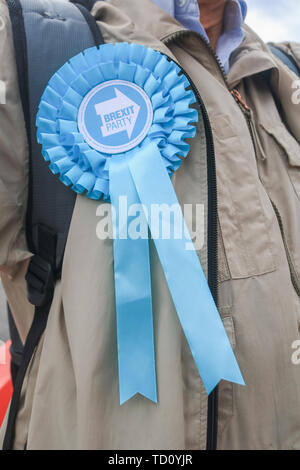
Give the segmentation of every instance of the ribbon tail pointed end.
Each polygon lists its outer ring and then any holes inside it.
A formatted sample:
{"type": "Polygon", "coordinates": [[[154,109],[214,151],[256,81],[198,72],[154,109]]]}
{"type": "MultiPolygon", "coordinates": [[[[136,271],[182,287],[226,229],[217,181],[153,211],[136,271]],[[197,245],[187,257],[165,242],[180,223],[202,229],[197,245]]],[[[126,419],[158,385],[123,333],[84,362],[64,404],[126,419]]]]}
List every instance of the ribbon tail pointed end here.
{"type": "Polygon", "coordinates": [[[213,380],[208,381],[204,382],[204,385],[208,395],[210,395],[220,382],[222,380],[223,380],[237,384],[237,385],[246,386],[246,384],[240,371],[238,369],[237,373],[225,374],[222,376],[213,380]]]}
{"type": "Polygon", "coordinates": [[[150,392],[145,392],[137,391],[124,395],[126,394],[120,394],[120,405],[123,405],[137,395],[141,395],[141,396],[146,398],[156,404],[158,403],[156,389],[155,391],[148,393],[150,392]]]}

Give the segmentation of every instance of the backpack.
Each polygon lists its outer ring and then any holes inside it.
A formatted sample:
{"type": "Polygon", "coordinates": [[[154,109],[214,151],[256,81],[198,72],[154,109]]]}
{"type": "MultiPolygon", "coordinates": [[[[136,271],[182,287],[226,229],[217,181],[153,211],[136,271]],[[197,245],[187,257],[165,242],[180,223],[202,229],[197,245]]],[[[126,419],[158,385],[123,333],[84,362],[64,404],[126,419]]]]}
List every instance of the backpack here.
{"type": "Polygon", "coordinates": [[[269,44],[269,47],[272,53],[279,59],[292,71],[299,77],[300,77],[300,70],[298,66],[292,56],[282,50],[281,48],[274,45],[269,44]]]}
{"type": "MultiPolygon", "coordinates": [[[[36,138],[35,118],[41,96],[50,78],[66,61],[89,47],[98,46],[104,43],[103,37],[90,11],[96,0],[78,0],[69,2],[60,0],[7,0],[12,27],[19,86],[29,147],[29,187],[26,229],[28,248],[33,254],[26,276],[28,299],[35,307],[34,319],[23,350],[17,333],[12,325],[11,330],[13,337],[12,356],[23,356],[14,383],[14,391],[11,403],[3,450],[13,449],[15,423],[23,381],[33,353],[45,329],[53,295],[55,282],[60,278],[65,247],[72,215],[76,198],[76,194],[63,185],[49,170],[41,157],[41,150],[36,138]],[[37,37],[46,38],[41,49],[37,37]],[[48,60],[41,60],[46,55],[48,60]]],[[[9,324],[13,323],[11,315],[9,324]]]]}

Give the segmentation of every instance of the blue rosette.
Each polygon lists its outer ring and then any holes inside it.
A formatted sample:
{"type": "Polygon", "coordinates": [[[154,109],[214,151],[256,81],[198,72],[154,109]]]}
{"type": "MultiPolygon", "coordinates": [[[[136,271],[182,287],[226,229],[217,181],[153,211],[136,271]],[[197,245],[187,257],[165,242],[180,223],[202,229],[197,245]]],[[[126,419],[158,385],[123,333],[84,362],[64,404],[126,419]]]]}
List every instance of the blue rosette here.
{"type": "MultiPolygon", "coordinates": [[[[150,48],[135,44],[122,43],[90,48],[72,58],[59,69],[51,79],[42,96],[36,120],[38,141],[42,147],[42,154],[52,172],[67,186],[77,193],[92,199],[110,201],[118,217],[114,222],[114,262],[118,347],[120,404],[139,393],[156,402],[157,396],[149,250],[149,239],[132,239],[124,227],[119,227],[120,200],[126,196],[128,205],[141,204],[144,209],[143,217],[152,234],[157,230],[156,223],[150,215],[153,205],[179,206],[170,177],[180,166],[190,150],[187,140],[195,136],[198,117],[197,109],[192,107],[196,100],[188,80],[178,65],[168,57],[150,48]]],[[[154,241],[177,313],[208,394],[222,378],[243,384],[243,379],[210,291],[195,250],[186,251],[186,245],[191,246],[191,239],[179,208],[183,228],[181,240],[171,236],[168,240],[157,237],[154,241]]],[[[174,234],[174,221],[170,221],[170,234],[174,234]]]]}
{"type": "Polygon", "coordinates": [[[51,79],[41,99],[36,121],[38,142],[42,145],[42,154],[50,169],[66,185],[79,194],[83,194],[92,199],[110,200],[109,185],[109,166],[110,154],[97,151],[87,143],[78,128],[78,115],[79,107],[86,95],[99,84],[115,80],[121,80],[133,83],[142,88],[150,99],[153,111],[153,120],[147,135],[135,150],[142,148],[152,141],[158,146],[165,166],[170,174],[179,168],[183,157],[187,156],[189,149],[186,139],[194,137],[196,128],[192,124],[198,120],[198,112],[190,107],[196,101],[187,79],[176,64],[160,53],[140,45],[121,43],[116,45],[108,44],[99,48],[93,47],[74,57],[61,67],[51,79]]]}

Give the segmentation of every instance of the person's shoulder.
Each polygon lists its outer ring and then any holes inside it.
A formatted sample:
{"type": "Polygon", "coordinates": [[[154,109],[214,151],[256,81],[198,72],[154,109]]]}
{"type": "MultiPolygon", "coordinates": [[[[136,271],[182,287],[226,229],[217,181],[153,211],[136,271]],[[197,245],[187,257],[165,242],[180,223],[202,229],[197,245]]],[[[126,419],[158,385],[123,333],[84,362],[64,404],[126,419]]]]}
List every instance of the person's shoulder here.
{"type": "Polygon", "coordinates": [[[275,47],[276,47],[289,56],[293,59],[299,68],[300,68],[300,42],[286,41],[282,42],[274,43],[269,43],[275,47]]]}
{"type": "Polygon", "coordinates": [[[5,0],[0,0],[0,32],[2,32],[8,28],[10,27],[10,19],[8,6],[5,0]]]}
{"type": "Polygon", "coordinates": [[[6,0],[0,0],[0,65],[1,63],[0,72],[0,80],[5,81],[12,80],[13,75],[15,79],[15,71],[16,67],[15,60],[15,52],[13,40],[13,33],[9,10],[6,0]]]}
{"type": "Polygon", "coordinates": [[[0,63],[3,64],[2,58],[6,55],[8,55],[8,52],[13,50],[12,31],[12,27],[10,17],[9,9],[6,0],[0,0],[0,55],[1,59],[0,63]]]}
{"type": "Polygon", "coordinates": [[[170,50],[163,44],[162,39],[168,31],[172,32],[174,29],[178,30],[178,24],[166,13],[151,0],[107,0],[105,1],[97,1],[94,6],[91,12],[96,20],[104,38],[105,42],[132,42],[153,48],[172,57],[170,50]]]}
{"type": "Polygon", "coordinates": [[[7,0],[0,0],[0,30],[1,30],[6,27],[9,27],[10,25],[10,18],[8,5],[6,1],[7,0]]]}

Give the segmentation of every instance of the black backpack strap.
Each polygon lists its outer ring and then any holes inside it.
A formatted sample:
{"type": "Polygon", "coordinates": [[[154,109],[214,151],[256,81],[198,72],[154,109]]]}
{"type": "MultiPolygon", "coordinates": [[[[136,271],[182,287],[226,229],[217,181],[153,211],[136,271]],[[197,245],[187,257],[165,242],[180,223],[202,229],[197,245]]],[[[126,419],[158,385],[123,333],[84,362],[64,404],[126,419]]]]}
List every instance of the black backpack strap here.
{"type": "Polygon", "coordinates": [[[55,252],[56,234],[45,228],[40,230],[40,243],[44,250],[44,258],[37,255],[32,258],[26,277],[27,282],[30,286],[29,297],[32,296],[31,300],[39,303],[35,308],[35,312],[33,321],[25,342],[22,358],[14,384],[14,389],[9,412],[7,426],[3,444],[3,450],[12,450],[14,445],[16,420],[19,408],[19,403],[23,384],[26,373],[31,360],[46,327],[54,291],[54,281],[52,264],[54,260],[53,255],[55,252]],[[47,247],[50,243],[50,249],[47,255],[47,247]]]}
{"type": "Polygon", "coordinates": [[[71,2],[75,4],[80,11],[83,16],[88,24],[92,34],[94,38],[94,41],[97,46],[103,44],[104,40],[101,32],[97,25],[96,21],[95,20],[89,12],[90,8],[94,2],[92,1],[86,1],[82,0],[81,2],[77,1],[71,2]],[[86,3],[88,4],[85,8],[84,4],[86,3]]]}
{"type": "Polygon", "coordinates": [[[64,251],[76,197],[75,193],[63,185],[49,170],[41,154],[41,149],[36,138],[35,118],[42,93],[52,75],[69,59],[85,49],[102,43],[103,39],[94,19],[86,8],[82,6],[59,0],[7,0],[12,26],[19,84],[29,146],[29,191],[26,229],[29,249],[34,253],[26,276],[29,300],[35,307],[34,319],[25,343],[22,360],[16,380],[8,418],[8,422],[3,446],[4,450],[12,449],[14,445],[16,420],[23,383],[29,363],[46,326],[54,292],[55,281],[59,278],[63,259],[64,251]]]}
{"type": "Polygon", "coordinates": [[[297,64],[291,55],[288,54],[278,47],[272,45],[268,45],[272,53],[278,58],[292,71],[299,77],[300,77],[300,70],[297,64]]]}
{"type": "Polygon", "coordinates": [[[7,305],[7,312],[9,327],[10,337],[11,341],[10,352],[11,360],[10,369],[12,382],[13,386],[14,386],[18,371],[22,361],[23,346],[17,327],[16,327],[12,313],[8,304],[7,305]]]}
{"type": "Polygon", "coordinates": [[[69,0],[72,2],[70,3],[75,3],[79,4],[89,11],[92,9],[97,0],[69,0]]]}

